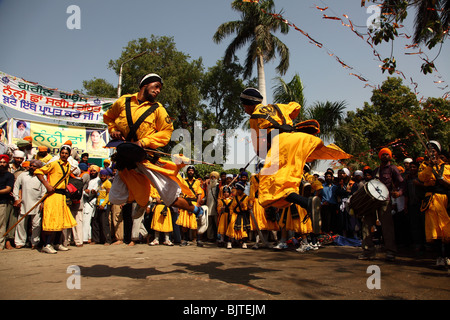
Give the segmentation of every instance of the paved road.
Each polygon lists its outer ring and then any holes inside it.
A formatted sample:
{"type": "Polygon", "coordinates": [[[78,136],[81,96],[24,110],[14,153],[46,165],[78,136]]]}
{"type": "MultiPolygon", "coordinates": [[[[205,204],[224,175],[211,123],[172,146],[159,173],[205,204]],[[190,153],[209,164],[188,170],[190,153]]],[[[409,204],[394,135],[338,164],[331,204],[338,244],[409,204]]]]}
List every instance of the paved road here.
{"type": "Polygon", "coordinates": [[[70,247],[69,251],[51,255],[28,249],[4,250],[0,252],[0,299],[5,300],[29,299],[34,300],[88,300],[95,299],[122,300],[126,299],[141,300],[217,300],[221,301],[244,300],[387,300],[450,300],[450,277],[446,270],[436,268],[431,257],[417,260],[407,256],[400,256],[395,263],[387,263],[383,259],[372,261],[360,261],[356,259],[361,249],[350,247],[326,246],[317,251],[300,254],[293,250],[284,251],[217,248],[213,243],[201,248],[195,246],[181,247],[151,246],[140,244],[133,247],[122,245],[105,246],[101,245],[86,245],[82,248],[70,247]],[[368,289],[368,284],[374,286],[380,283],[380,288],[368,289]],[[370,265],[375,265],[375,273],[368,271],[370,265]],[[76,270],[80,271],[80,277],[76,278],[76,270]],[[374,278],[379,273],[379,282],[374,278]]]}

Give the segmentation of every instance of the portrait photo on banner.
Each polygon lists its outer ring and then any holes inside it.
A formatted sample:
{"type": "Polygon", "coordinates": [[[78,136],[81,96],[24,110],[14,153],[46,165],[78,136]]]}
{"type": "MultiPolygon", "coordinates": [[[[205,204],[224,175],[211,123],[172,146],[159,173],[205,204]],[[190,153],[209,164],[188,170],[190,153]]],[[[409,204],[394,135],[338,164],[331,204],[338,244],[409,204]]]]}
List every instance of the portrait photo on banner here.
{"type": "Polygon", "coordinates": [[[86,129],[86,151],[89,155],[90,158],[109,158],[109,149],[105,149],[107,137],[106,136],[106,130],[98,129],[86,129]]]}
{"type": "Polygon", "coordinates": [[[30,136],[31,133],[30,128],[30,122],[23,120],[14,120],[13,129],[13,138],[19,140],[23,139],[25,137],[30,136]]]}

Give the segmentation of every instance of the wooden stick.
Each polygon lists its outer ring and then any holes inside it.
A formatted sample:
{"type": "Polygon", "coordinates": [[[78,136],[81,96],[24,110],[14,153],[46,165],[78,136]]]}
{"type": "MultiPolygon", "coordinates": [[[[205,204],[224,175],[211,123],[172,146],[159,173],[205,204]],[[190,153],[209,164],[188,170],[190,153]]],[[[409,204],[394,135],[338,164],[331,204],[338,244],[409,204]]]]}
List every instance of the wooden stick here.
{"type": "MultiPolygon", "coordinates": [[[[143,148],[145,151],[150,152],[156,153],[168,156],[172,156],[172,154],[167,153],[152,149],[143,148]]],[[[214,166],[215,164],[202,161],[186,158],[190,161],[191,161],[203,164],[214,166]]]]}
{"type": "MultiPolygon", "coordinates": [[[[257,156],[256,154],[246,165],[244,168],[244,172],[247,169],[250,164],[257,156]]],[[[231,182],[227,185],[225,186],[228,187],[236,180],[239,175],[236,175],[231,182]]]]}
{"type": "MultiPolygon", "coordinates": [[[[33,210],[40,204],[49,196],[54,193],[49,194],[48,192],[29,210],[29,211],[12,226],[3,234],[3,238],[4,237],[15,227],[33,210]]],[[[61,180],[57,182],[53,188],[56,188],[61,182],[65,180],[66,179],[61,179],[61,180]]]]}
{"type": "MultiPolygon", "coordinates": [[[[258,234],[261,240],[264,245],[264,246],[268,247],[268,244],[263,235],[257,223],[257,221],[254,215],[253,210],[252,208],[250,211],[249,209],[250,215],[250,216],[252,219],[258,234]]],[[[257,199],[254,200],[257,201],[257,199]]]]}

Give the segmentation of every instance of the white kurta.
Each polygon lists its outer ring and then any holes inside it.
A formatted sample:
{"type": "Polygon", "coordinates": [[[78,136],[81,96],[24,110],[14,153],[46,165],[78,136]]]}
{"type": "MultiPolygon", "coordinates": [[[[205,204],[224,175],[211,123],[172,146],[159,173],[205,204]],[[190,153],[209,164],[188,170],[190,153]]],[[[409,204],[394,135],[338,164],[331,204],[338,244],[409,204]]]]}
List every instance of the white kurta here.
{"type": "Polygon", "coordinates": [[[95,212],[96,206],[97,197],[97,193],[102,183],[99,177],[90,180],[87,189],[90,190],[96,190],[96,193],[87,195],[84,191],[83,194],[84,204],[83,229],[83,241],[88,241],[91,237],[91,220],[95,212]]]}
{"type": "MultiPolygon", "coordinates": [[[[26,172],[19,175],[16,180],[14,186],[13,192],[15,200],[19,200],[19,190],[22,189],[22,198],[21,209],[20,213],[25,214],[29,210],[43,197],[46,192],[46,189],[36,176],[32,176],[26,172]]],[[[33,215],[37,214],[39,210],[39,206],[35,207],[28,215],[33,215]]]]}
{"type": "MultiPolygon", "coordinates": [[[[33,176],[26,172],[19,175],[16,180],[14,185],[13,192],[15,200],[19,200],[19,190],[22,189],[22,198],[19,219],[23,217],[46,193],[46,189],[36,176],[33,176]]],[[[39,243],[41,228],[41,218],[39,211],[40,206],[38,205],[29,213],[27,217],[18,224],[15,231],[15,246],[25,246],[27,237],[26,222],[30,216],[32,220],[31,244],[35,246],[39,243]]]]}

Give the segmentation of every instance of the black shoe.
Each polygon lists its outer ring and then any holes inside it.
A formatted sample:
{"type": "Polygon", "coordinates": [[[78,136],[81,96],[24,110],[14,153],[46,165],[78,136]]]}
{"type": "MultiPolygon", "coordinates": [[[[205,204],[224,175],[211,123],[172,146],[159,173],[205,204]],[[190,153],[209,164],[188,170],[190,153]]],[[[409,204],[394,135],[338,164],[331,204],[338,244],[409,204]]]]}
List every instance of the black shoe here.
{"type": "Polygon", "coordinates": [[[180,246],[188,246],[188,242],[185,240],[183,240],[180,244],[180,246]]]}
{"type": "Polygon", "coordinates": [[[385,260],[389,262],[394,262],[396,257],[395,254],[391,253],[386,253],[385,260]]]}
{"type": "Polygon", "coordinates": [[[375,254],[363,253],[358,256],[358,260],[373,260],[377,257],[376,256],[375,254]]]}

